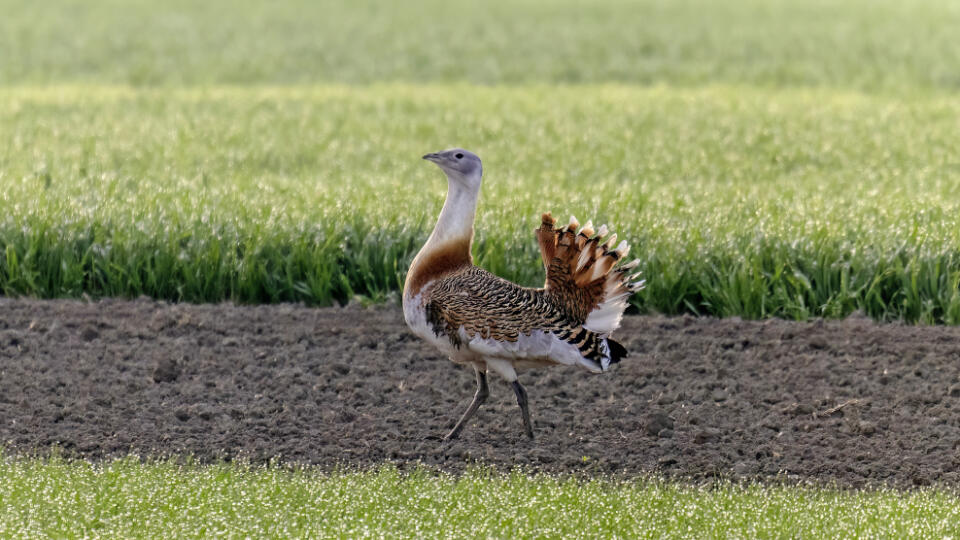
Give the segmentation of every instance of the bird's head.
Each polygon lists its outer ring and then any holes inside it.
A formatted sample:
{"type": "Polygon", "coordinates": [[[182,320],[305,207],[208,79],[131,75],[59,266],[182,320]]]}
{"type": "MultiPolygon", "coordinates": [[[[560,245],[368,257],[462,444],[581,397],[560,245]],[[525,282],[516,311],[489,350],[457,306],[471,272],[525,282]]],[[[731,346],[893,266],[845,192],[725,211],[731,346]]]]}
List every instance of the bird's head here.
{"type": "Polygon", "coordinates": [[[473,189],[479,189],[482,175],[482,167],[480,158],[475,154],[464,149],[456,148],[448,150],[424,155],[423,159],[436,163],[447,175],[449,179],[461,182],[464,186],[473,189]]]}

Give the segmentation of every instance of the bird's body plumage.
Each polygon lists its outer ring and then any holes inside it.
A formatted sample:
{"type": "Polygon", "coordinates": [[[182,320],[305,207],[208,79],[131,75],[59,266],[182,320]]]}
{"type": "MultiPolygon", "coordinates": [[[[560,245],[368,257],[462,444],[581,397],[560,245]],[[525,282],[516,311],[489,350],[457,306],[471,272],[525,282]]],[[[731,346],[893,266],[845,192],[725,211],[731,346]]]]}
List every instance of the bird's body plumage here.
{"type": "Polygon", "coordinates": [[[486,357],[507,358],[519,369],[548,365],[553,363],[582,366],[592,371],[601,371],[602,341],[596,333],[590,332],[571,322],[558,299],[543,290],[520,287],[471,264],[431,283],[420,298],[412,299],[408,321],[416,333],[442,349],[459,363],[483,363],[486,357]]]}
{"type": "Polygon", "coordinates": [[[449,192],[435,230],[412,263],[406,279],[403,296],[404,316],[412,331],[458,363],[471,365],[477,370],[478,390],[473,403],[447,438],[456,437],[466,420],[487,396],[485,372],[492,369],[514,385],[528,434],[532,437],[525,392],[517,380],[516,370],[558,364],[578,366],[598,373],[627,354],[625,349],[609,337],[618,326],[629,295],[643,285],[627,273],[638,263],[617,266],[629,248],[625,242],[614,248],[615,235],[605,244],[606,226],[595,232],[589,223],[578,232],[579,225],[573,217],[569,226],[556,230],[552,216],[544,214],[537,236],[547,274],[544,288],[529,288],[514,284],[474,265],[470,251],[480,181],[479,158],[474,169],[470,164],[460,165],[458,156],[476,156],[458,149],[424,157],[451,160],[439,162],[449,178],[449,192]]]}

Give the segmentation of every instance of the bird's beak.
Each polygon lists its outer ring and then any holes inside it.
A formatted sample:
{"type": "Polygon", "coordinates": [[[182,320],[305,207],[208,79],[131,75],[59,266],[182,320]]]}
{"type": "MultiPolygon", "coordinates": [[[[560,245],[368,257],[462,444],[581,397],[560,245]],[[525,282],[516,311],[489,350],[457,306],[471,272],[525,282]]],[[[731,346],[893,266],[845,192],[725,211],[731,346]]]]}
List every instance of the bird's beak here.
{"type": "Polygon", "coordinates": [[[436,153],[430,153],[423,156],[423,159],[426,160],[436,163],[438,163],[441,159],[441,158],[440,154],[436,153]]]}

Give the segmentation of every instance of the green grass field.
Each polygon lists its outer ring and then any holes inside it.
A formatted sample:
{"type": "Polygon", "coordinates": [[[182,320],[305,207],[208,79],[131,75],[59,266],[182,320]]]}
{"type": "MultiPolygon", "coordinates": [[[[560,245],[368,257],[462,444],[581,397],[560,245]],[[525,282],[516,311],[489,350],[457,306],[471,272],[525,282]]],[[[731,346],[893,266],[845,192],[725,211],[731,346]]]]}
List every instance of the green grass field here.
{"type": "Polygon", "coordinates": [[[378,300],[400,287],[406,266],[433,224],[446,188],[442,174],[419,156],[456,143],[478,150],[487,161],[475,252],[482,266],[533,286],[543,279],[533,233],[542,211],[608,223],[633,245],[649,285],[634,301],[645,310],[759,317],[843,316],[858,308],[878,318],[953,323],[960,321],[960,255],[956,142],[960,106],[948,97],[918,96],[911,99],[836,91],[714,86],[692,89],[664,86],[648,88],[617,85],[501,87],[390,84],[367,86],[147,89],[101,86],[17,87],[0,91],[0,173],[6,188],[0,199],[0,290],[3,294],[149,296],[200,302],[229,298],[245,302],[304,301],[323,305],[359,294],[378,300]]]}
{"type": "Polygon", "coordinates": [[[151,296],[182,301],[305,302],[322,305],[361,296],[378,302],[400,287],[407,263],[429,231],[443,197],[443,177],[418,156],[457,144],[477,150],[487,170],[476,249],[480,263],[509,278],[535,286],[541,274],[531,232],[542,210],[608,222],[632,244],[650,285],[634,302],[640,310],[754,317],[839,317],[858,309],[880,319],[957,323],[960,319],[956,160],[958,106],[949,94],[960,85],[960,50],[952,39],[960,11],[955,3],[744,1],[730,2],[492,2],[357,3],[335,6],[309,2],[282,3],[14,2],[0,1],[0,184],[0,294],[46,296],[151,296]]]}
{"type": "Polygon", "coordinates": [[[226,537],[301,537],[376,538],[389,537],[578,538],[582,537],[623,538],[948,537],[960,534],[960,500],[953,492],[926,489],[912,492],[868,491],[733,485],[721,482],[712,486],[696,487],[650,479],[623,480],[597,479],[590,480],[476,470],[459,477],[420,472],[402,473],[388,466],[372,472],[323,474],[310,469],[232,465],[178,465],[171,462],[142,462],[132,458],[97,465],[63,460],[16,459],[0,462],[0,535],[9,538],[59,537],[67,530],[75,537],[173,538],[226,537]]]}
{"type": "Polygon", "coordinates": [[[960,55],[955,36],[960,17],[960,5],[949,0],[902,2],[895,0],[602,0],[586,3],[575,0],[493,0],[485,2],[422,0],[401,3],[371,0],[346,3],[292,1],[279,3],[215,0],[200,3],[184,0],[159,3],[142,0],[61,0],[56,3],[4,0],[0,1],[0,83],[9,84],[107,83],[140,86],[234,84],[244,85],[363,84],[388,81],[525,85],[616,82],[643,85],[660,83],[690,86],[721,84],[782,87],[813,86],[868,91],[956,90],[960,85],[960,55]]]}
{"type": "MultiPolygon", "coordinates": [[[[486,172],[474,252],[480,265],[531,286],[543,279],[533,235],[541,211],[607,223],[632,244],[649,284],[633,301],[641,311],[795,318],[840,317],[859,309],[879,319],[960,324],[960,105],[954,94],[960,86],[960,4],[953,2],[750,0],[450,1],[378,2],[158,2],[115,0],[38,2],[0,0],[0,294],[54,297],[146,295],[179,301],[304,302],[314,304],[391,298],[400,287],[407,264],[431,228],[445,192],[442,174],[419,156],[458,144],[481,154],[486,172]]],[[[652,479],[575,481],[552,477],[476,472],[459,478],[393,471],[333,475],[276,467],[186,466],[130,459],[106,464],[13,458],[0,461],[0,536],[434,536],[813,537],[836,536],[956,536],[960,503],[951,489],[898,492],[722,485],[704,489],[652,479]]]]}

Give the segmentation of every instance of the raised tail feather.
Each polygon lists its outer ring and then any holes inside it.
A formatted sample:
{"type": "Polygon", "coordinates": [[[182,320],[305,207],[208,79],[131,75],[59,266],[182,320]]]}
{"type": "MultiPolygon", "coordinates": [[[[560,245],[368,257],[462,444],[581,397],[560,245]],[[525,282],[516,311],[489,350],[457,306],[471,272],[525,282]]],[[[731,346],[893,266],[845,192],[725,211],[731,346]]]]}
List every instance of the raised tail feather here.
{"type": "MultiPolygon", "coordinates": [[[[638,280],[639,272],[630,273],[639,263],[638,259],[625,264],[620,264],[629,251],[629,245],[624,241],[616,244],[616,233],[607,237],[608,231],[605,225],[595,230],[589,220],[581,229],[576,219],[572,217],[568,226],[559,229],[554,227],[556,220],[548,213],[542,215],[542,226],[536,231],[546,272],[545,290],[562,302],[575,324],[605,337],[618,328],[630,295],[644,287],[644,280],[638,280]]],[[[609,350],[611,358],[618,352],[618,358],[626,354],[625,348],[609,339],[609,350]]]]}

